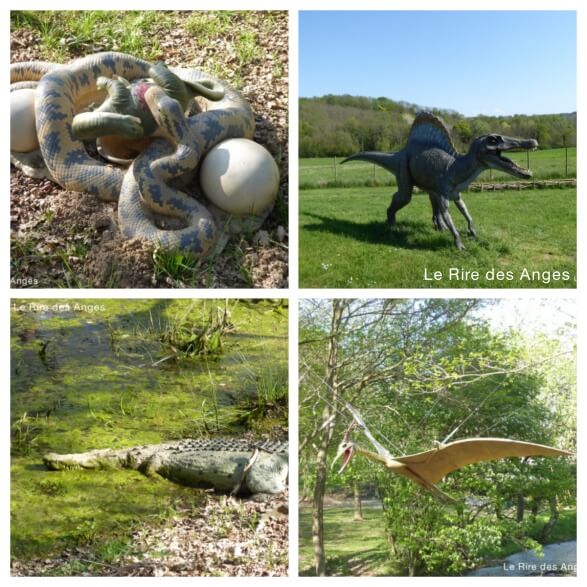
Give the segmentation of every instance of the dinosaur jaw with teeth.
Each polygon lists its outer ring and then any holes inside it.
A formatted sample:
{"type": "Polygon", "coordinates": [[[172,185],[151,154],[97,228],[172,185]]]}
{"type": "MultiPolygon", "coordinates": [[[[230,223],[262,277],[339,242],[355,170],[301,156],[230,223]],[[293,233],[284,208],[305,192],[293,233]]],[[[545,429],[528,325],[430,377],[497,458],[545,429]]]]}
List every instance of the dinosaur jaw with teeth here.
{"type": "Polygon", "coordinates": [[[504,156],[500,150],[496,150],[489,158],[489,166],[519,178],[532,178],[532,172],[529,170],[519,166],[512,160],[504,156]]]}
{"type": "Polygon", "coordinates": [[[532,177],[531,171],[520,166],[512,160],[504,155],[504,152],[519,151],[527,151],[536,149],[539,145],[535,139],[523,140],[504,138],[502,144],[490,150],[486,155],[486,164],[490,167],[504,172],[516,177],[526,179],[532,177]]]}

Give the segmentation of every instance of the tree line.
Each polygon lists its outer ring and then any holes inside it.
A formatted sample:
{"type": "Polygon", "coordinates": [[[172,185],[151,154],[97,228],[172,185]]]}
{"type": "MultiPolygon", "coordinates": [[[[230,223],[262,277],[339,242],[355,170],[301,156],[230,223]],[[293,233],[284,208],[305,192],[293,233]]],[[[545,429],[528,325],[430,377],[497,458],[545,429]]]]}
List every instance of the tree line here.
{"type": "MultiPolygon", "coordinates": [[[[405,102],[398,102],[382,97],[378,98],[344,95],[328,95],[317,98],[301,98],[299,124],[300,158],[344,156],[363,150],[394,151],[402,148],[407,138],[410,127],[417,112],[424,108],[405,102]]],[[[466,117],[454,110],[425,108],[443,119],[452,131],[453,139],[457,148],[462,152],[474,137],[493,132],[513,136],[537,139],[541,148],[558,148],[566,146],[576,146],[576,113],[545,115],[484,116],[466,117]]]]}

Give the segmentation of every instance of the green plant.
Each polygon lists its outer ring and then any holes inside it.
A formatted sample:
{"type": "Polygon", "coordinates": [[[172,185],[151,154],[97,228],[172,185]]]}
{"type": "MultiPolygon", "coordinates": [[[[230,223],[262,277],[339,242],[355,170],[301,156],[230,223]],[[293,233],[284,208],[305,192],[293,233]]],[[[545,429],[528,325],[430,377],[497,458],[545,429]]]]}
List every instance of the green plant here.
{"type": "Polygon", "coordinates": [[[219,307],[210,309],[207,315],[198,323],[193,322],[185,315],[167,321],[159,335],[159,339],[168,350],[177,357],[193,357],[203,355],[210,356],[219,355],[222,351],[223,337],[234,330],[234,325],[230,320],[230,315],[226,304],[223,309],[219,307]]]}
{"type": "Polygon", "coordinates": [[[170,279],[176,282],[182,282],[191,285],[195,285],[197,281],[197,270],[199,266],[199,262],[195,257],[178,250],[158,247],[153,254],[153,261],[156,280],[165,279],[170,279]]]}
{"type": "Polygon", "coordinates": [[[38,420],[38,416],[30,417],[26,411],[22,416],[15,421],[11,426],[11,447],[13,454],[26,455],[35,447],[36,440],[42,428],[42,424],[38,420]]]}
{"type": "Polygon", "coordinates": [[[44,495],[51,496],[61,496],[67,494],[67,487],[60,481],[56,481],[52,479],[44,479],[39,481],[37,485],[38,491],[44,495]]]}
{"type": "Polygon", "coordinates": [[[287,422],[288,404],[288,372],[287,365],[278,362],[262,365],[259,370],[254,369],[243,356],[242,360],[248,383],[247,387],[255,390],[249,394],[243,394],[238,401],[238,406],[244,413],[243,421],[250,427],[255,423],[274,420],[287,422]]]}

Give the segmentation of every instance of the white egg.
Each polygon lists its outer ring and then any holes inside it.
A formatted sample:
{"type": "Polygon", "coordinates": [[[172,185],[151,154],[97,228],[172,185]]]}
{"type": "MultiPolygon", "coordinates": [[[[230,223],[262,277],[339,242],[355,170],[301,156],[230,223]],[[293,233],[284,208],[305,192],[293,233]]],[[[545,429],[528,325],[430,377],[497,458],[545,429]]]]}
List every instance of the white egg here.
{"type": "Polygon", "coordinates": [[[240,216],[263,213],[274,203],[279,187],[279,170],[272,156],[265,148],[251,140],[241,138],[225,140],[211,149],[202,162],[200,173],[200,184],[206,197],[219,208],[233,215],[240,216]]]}
{"type": "Polygon", "coordinates": [[[34,89],[22,89],[10,92],[10,99],[11,125],[10,129],[11,137],[11,151],[18,152],[28,152],[35,151],[39,146],[35,124],[35,110],[34,106],[36,93],[34,89]]]}

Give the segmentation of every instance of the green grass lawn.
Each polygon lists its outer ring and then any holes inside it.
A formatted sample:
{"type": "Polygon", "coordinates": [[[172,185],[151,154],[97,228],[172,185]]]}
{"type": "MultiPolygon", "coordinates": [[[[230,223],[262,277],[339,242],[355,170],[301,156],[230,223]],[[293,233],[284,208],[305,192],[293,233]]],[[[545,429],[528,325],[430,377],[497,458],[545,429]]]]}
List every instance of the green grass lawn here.
{"type": "MultiPolygon", "coordinates": [[[[304,158],[300,160],[299,179],[301,189],[318,188],[333,184],[348,186],[358,186],[373,183],[383,185],[396,185],[395,177],[384,169],[369,163],[358,161],[343,165],[339,164],[345,157],[329,157],[327,158],[304,158]]],[[[533,173],[533,178],[539,180],[548,179],[571,178],[576,177],[576,147],[568,147],[566,161],[564,148],[541,150],[529,153],[529,166],[533,173]]],[[[476,183],[501,182],[513,182],[517,180],[509,175],[493,171],[485,171],[476,179],[476,183]]],[[[528,165],[527,153],[523,152],[509,154],[508,156],[524,167],[528,165]]]]}
{"type": "MultiPolygon", "coordinates": [[[[364,509],[364,520],[360,522],[353,522],[353,508],[333,508],[325,510],[325,544],[327,556],[327,575],[389,576],[394,574],[389,555],[389,551],[382,522],[382,513],[380,509],[364,509]]],[[[299,511],[299,570],[301,575],[313,575],[313,558],[311,536],[311,511],[306,508],[299,511]]]]}
{"type": "Polygon", "coordinates": [[[429,200],[425,194],[416,194],[409,206],[397,213],[397,228],[392,229],[386,225],[386,213],[393,191],[388,187],[362,187],[307,190],[300,190],[300,286],[308,288],[429,288],[433,287],[504,288],[576,288],[576,188],[528,190],[523,191],[469,192],[464,197],[477,229],[478,241],[467,237],[465,220],[452,205],[451,214],[463,238],[466,251],[457,251],[450,233],[434,231],[429,200]],[[441,279],[432,279],[437,271],[441,279]]]}
{"type": "MultiPolygon", "coordinates": [[[[363,511],[364,519],[361,523],[353,521],[353,508],[330,508],[325,511],[325,546],[327,561],[326,567],[328,576],[396,576],[400,574],[391,556],[385,533],[381,509],[367,509],[363,511]]],[[[299,514],[299,569],[301,575],[313,575],[313,558],[311,536],[311,509],[302,507],[299,514]]],[[[562,510],[559,521],[550,534],[547,543],[554,543],[576,539],[576,510],[562,510]]],[[[493,560],[502,559],[520,550],[519,544],[506,540],[496,552],[487,553],[488,559],[493,560]]],[[[539,515],[536,524],[536,533],[547,521],[547,515],[539,515]]]]}

